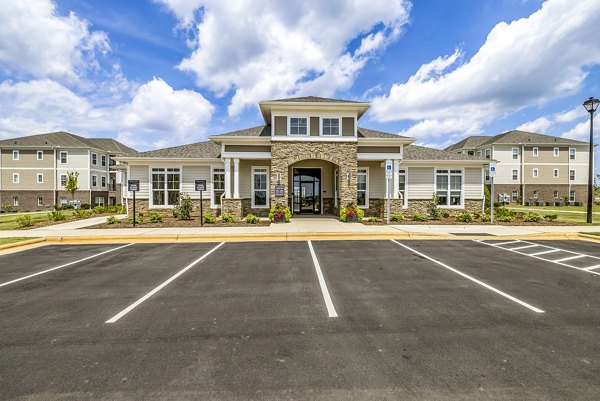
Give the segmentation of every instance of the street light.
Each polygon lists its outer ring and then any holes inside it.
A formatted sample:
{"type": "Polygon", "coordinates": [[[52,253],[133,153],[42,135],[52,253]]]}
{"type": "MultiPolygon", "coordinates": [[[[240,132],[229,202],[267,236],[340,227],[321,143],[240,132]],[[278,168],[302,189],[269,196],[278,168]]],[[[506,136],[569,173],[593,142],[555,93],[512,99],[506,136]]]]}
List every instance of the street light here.
{"type": "Polygon", "coordinates": [[[594,190],[593,181],[594,174],[593,155],[593,119],[594,113],[598,108],[599,103],[600,105],[600,100],[591,97],[582,104],[590,114],[590,129],[589,152],[589,158],[588,191],[587,216],[587,223],[592,223],[592,211],[594,200],[593,194],[594,190]]]}

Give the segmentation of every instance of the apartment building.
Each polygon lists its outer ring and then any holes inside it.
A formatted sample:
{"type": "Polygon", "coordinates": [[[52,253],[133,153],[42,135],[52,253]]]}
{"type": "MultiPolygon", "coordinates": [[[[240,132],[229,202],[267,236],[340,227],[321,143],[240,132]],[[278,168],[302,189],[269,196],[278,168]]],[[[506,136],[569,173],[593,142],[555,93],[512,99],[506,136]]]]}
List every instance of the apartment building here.
{"type": "MultiPolygon", "coordinates": [[[[448,147],[447,151],[469,155],[479,156],[496,161],[496,174],[494,178],[494,191],[498,196],[497,200],[507,197],[511,203],[520,203],[526,205],[556,205],[566,200],[583,205],[587,200],[588,164],[589,143],[560,137],[515,130],[494,136],[472,136],[448,147]]],[[[488,169],[484,171],[486,184],[490,184],[488,169]]]]}
{"type": "Polygon", "coordinates": [[[92,205],[121,204],[122,193],[121,188],[121,174],[116,167],[114,157],[133,154],[138,152],[113,139],[105,138],[86,138],[66,132],[55,132],[9,139],[0,141],[0,204],[10,206],[13,210],[22,211],[50,210],[56,204],[67,204],[71,199],[71,193],[65,189],[68,172],[77,172],[79,189],[75,195],[75,200],[92,205]]]}

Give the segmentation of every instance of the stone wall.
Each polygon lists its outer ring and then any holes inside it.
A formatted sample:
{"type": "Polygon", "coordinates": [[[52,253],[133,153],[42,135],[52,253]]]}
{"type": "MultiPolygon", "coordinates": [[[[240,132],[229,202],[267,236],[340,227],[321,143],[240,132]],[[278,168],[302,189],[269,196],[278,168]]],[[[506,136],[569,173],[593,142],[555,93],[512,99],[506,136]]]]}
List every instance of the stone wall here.
{"type": "MultiPolygon", "coordinates": [[[[172,216],[173,212],[173,208],[149,208],[149,199],[136,199],[136,213],[146,216],[151,212],[156,212],[161,213],[166,216],[172,216]]],[[[215,216],[220,215],[220,209],[212,209],[210,203],[210,199],[203,199],[203,214],[211,213],[215,216]]],[[[195,218],[200,216],[200,199],[192,199],[193,204],[192,215],[195,218]]],[[[127,203],[128,207],[128,214],[130,217],[133,213],[133,199],[129,199],[127,203]]]]}
{"type": "MultiPolygon", "coordinates": [[[[477,213],[483,213],[483,199],[476,200],[464,199],[464,208],[456,209],[458,208],[438,208],[443,212],[448,212],[452,217],[462,213],[467,212],[472,214],[477,213]]],[[[417,213],[429,216],[429,204],[431,203],[431,199],[418,200],[408,199],[408,208],[399,210],[398,213],[402,213],[406,217],[417,213]]]]}
{"type": "MultiPolygon", "coordinates": [[[[251,213],[252,214],[259,217],[268,217],[270,209],[262,208],[252,208],[251,205],[251,199],[249,198],[244,198],[246,199],[241,199],[242,214],[241,212],[242,218],[243,218],[249,214],[251,213]]],[[[280,199],[282,198],[277,198],[280,199]]]]}
{"type": "Polygon", "coordinates": [[[54,194],[52,190],[48,191],[31,190],[31,191],[24,190],[22,191],[0,191],[0,205],[10,205],[14,211],[37,211],[52,210],[54,205],[54,200],[53,198],[54,194]],[[19,200],[19,207],[13,207],[13,196],[18,196],[19,200]],[[43,206],[38,206],[37,201],[38,196],[43,198],[43,206]]]}
{"type": "Polygon", "coordinates": [[[237,220],[241,220],[242,216],[242,199],[228,198],[223,198],[222,201],[221,213],[223,214],[225,213],[230,215],[237,220]]]}

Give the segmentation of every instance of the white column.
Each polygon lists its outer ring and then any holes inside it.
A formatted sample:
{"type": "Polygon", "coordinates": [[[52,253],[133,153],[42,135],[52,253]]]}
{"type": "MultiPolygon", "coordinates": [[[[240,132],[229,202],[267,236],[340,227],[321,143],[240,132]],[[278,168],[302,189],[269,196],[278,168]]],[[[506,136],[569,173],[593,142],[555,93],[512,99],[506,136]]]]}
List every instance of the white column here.
{"type": "Polygon", "coordinates": [[[393,178],[392,199],[399,199],[399,195],[398,191],[399,185],[399,165],[400,161],[396,159],[397,160],[393,160],[393,178]]]}
{"type": "Polygon", "coordinates": [[[231,159],[229,158],[225,158],[224,163],[225,161],[225,198],[231,198],[231,159]]]}
{"type": "Polygon", "coordinates": [[[234,161],[234,191],[233,198],[238,199],[240,198],[239,189],[239,162],[240,162],[239,158],[235,158],[234,161]]]}

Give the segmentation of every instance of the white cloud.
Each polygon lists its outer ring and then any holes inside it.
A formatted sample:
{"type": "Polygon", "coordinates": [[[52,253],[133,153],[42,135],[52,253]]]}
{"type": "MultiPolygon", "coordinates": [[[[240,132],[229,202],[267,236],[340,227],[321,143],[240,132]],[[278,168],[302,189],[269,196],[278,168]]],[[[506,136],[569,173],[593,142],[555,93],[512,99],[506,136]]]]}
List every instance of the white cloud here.
{"type": "Polygon", "coordinates": [[[551,126],[553,122],[546,117],[541,117],[534,120],[525,123],[520,125],[516,129],[529,132],[540,133],[546,133],[551,126]]]}
{"type": "MultiPolygon", "coordinates": [[[[589,116],[588,114],[588,119],[577,124],[572,128],[561,135],[562,137],[589,142],[590,125],[589,116]]],[[[598,144],[598,130],[599,129],[595,128],[594,133],[594,143],[598,144]]],[[[599,115],[595,114],[594,119],[594,127],[597,127],[598,121],[598,116],[599,115]]]]}
{"type": "Polygon", "coordinates": [[[402,26],[407,23],[410,4],[407,0],[357,0],[350,2],[343,0],[290,2],[285,4],[272,0],[239,0],[234,3],[217,0],[155,0],[166,5],[186,26],[193,26],[196,14],[202,14],[202,19],[195,23],[196,40],[193,53],[181,62],[179,68],[194,74],[198,86],[222,96],[233,91],[233,97],[228,109],[230,115],[235,116],[259,100],[308,94],[331,96],[337,91],[351,87],[357,75],[369,58],[399,36],[402,26]],[[348,44],[355,41],[356,49],[348,50],[348,44]]]}
{"type": "Polygon", "coordinates": [[[98,107],[59,83],[48,79],[15,83],[8,81],[0,82],[0,102],[3,106],[0,115],[0,136],[6,138],[60,130],[86,135],[116,133],[118,137],[137,149],[167,146],[205,139],[214,108],[201,94],[190,90],[175,90],[160,78],[155,78],[135,89],[132,99],[115,106],[98,107]]]}
{"type": "MultiPolygon", "coordinates": [[[[490,32],[485,43],[471,59],[451,70],[461,59],[459,51],[426,64],[404,83],[394,84],[388,94],[374,99],[370,117],[378,121],[421,120],[437,121],[437,128],[430,124],[432,130],[443,128],[447,120],[470,120],[473,125],[470,131],[480,131],[485,124],[525,107],[544,104],[550,100],[572,95],[578,92],[590,66],[600,63],[600,41],[589,39],[596,37],[600,15],[600,3],[596,0],[583,0],[575,2],[568,0],[547,0],[539,10],[528,17],[509,23],[499,23],[490,32]]],[[[418,135],[426,136],[424,131],[418,135]]]]}
{"type": "Polygon", "coordinates": [[[90,30],[87,22],[79,18],[73,12],[66,16],[58,16],[55,4],[50,0],[21,0],[17,1],[0,1],[0,62],[15,72],[32,74],[35,78],[47,78],[62,79],[72,82],[76,81],[83,70],[97,68],[96,57],[96,52],[108,52],[110,47],[107,35],[103,32],[90,30]]]}

